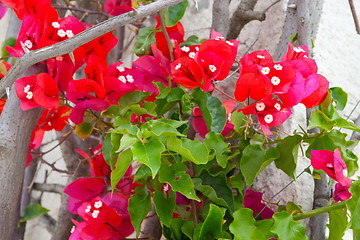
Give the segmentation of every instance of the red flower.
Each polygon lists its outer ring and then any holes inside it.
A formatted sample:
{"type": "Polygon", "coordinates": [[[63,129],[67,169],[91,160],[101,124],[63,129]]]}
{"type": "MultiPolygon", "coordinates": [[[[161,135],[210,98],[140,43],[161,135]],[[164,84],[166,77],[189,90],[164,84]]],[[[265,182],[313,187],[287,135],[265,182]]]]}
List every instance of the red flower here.
{"type": "Polygon", "coordinates": [[[100,178],[81,178],[76,180],[70,184],[64,189],[64,193],[69,194],[68,207],[69,212],[76,214],[78,209],[84,202],[89,201],[101,194],[105,189],[105,184],[104,179],[100,178]]]}
{"type": "Polygon", "coordinates": [[[49,109],[55,108],[59,105],[58,89],[57,85],[55,81],[49,74],[45,73],[39,73],[41,74],[20,78],[15,83],[16,94],[20,100],[20,105],[23,111],[28,110],[32,108],[39,107],[43,107],[49,109]]]}
{"type": "Polygon", "coordinates": [[[348,178],[344,176],[343,171],[346,170],[346,165],[344,161],[341,157],[341,153],[339,149],[335,149],[334,152],[333,152],[326,150],[311,150],[311,163],[314,169],[321,170],[325,171],[328,175],[328,176],[344,186],[350,186],[352,183],[351,179],[348,178]]]}
{"type": "Polygon", "coordinates": [[[132,4],[131,0],[106,0],[104,4],[104,11],[110,15],[115,16],[120,15],[124,13],[128,12],[132,10],[132,4]]]}
{"type": "Polygon", "coordinates": [[[254,213],[253,212],[254,217],[258,215],[260,213],[260,215],[262,220],[263,219],[270,219],[274,213],[270,208],[266,207],[266,206],[262,201],[263,192],[257,192],[250,189],[247,189],[244,196],[244,207],[246,208],[250,208],[254,213]],[[261,214],[260,211],[261,211],[262,211],[261,214]]]}
{"type": "Polygon", "coordinates": [[[100,143],[95,149],[90,149],[90,152],[91,156],[84,152],[79,149],[76,150],[81,156],[88,160],[88,161],[90,165],[90,175],[93,177],[98,177],[107,176],[109,171],[109,167],[107,163],[106,163],[101,150],[102,146],[100,143]]]}
{"type": "Polygon", "coordinates": [[[59,131],[63,130],[67,123],[71,109],[70,107],[65,106],[61,106],[61,107],[54,109],[51,110],[45,109],[39,119],[38,124],[40,128],[46,131],[54,130],[59,131]]]}
{"type": "Polygon", "coordinates": [[[349,187],[350,186],[344,186],[339,183],[336,183],[335,187],[334,196],[334,198],[333,196],[335,202],[343,201],[347,200],[352,196],[350,192],[348,191],[349,187]]]}
{"type": "Polygon", "coordinates": [[[287,107],[283,107],[283,105],[278,100],[268,97],[251,105],[242,109],[238,109],[246,115],[255,114],[260,123],[261,127],[265,134],[272,135],[272,133],[268,127],[274,127],[282,124],[292,113],[291,109],[287,107]]]}

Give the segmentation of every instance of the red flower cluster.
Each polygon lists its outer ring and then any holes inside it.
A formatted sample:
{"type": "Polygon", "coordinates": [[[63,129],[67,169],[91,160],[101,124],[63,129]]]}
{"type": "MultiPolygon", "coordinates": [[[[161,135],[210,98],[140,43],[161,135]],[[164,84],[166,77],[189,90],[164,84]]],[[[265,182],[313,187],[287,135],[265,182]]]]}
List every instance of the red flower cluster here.
{"type": "Polygon", "coordinates": [[[299,103],[303,103],[308,109],[317,106],[326,98],[329,85],[329,82],[321,75],[317,73],[317,66],[313,59],[308,58],[308,50],[306,46],[294,47],[289,43],[288,51],[280,62],[274,62],[272,56],[266,51],[256,51],[243,56],[240,62],[241,67],[239,78],[236,84],[235,97],[238,101],[245,101],[248,97],[256,102],[240,110],[246,115],[251,114],[255,114],[259,121],[263,131],[267,134],[273,134],[268,128],[282,124],[291,114],[290,107],[297,105],[299,103]]]}
{"type": "Polygon", "coordinates": [[[211,39],[203,42],[202,44],[198,45],[178,47],[175,50],[175,55],[177,59],[171,63],[171,72],[173,80],[177,83],[189,89],[200,87],[205,91],[209,91],[213,90],[212,80],[223,80],[227,77],[236,57],[239,42],[235,40],[226,41],[223,36],[213,30],[211,39]]]}
{"type": "Polygon", "coordinates": [[[351,197],[351,193],[349,193],[348,189],[352,183],[352,180],[344,176],[343,170],[346,170],[346,165],[344,161],[341,157],[341,153],[339,149],[335,149],[333,152],[326,150],[311,150],[311,163],[314,169],[321,170],[325,171],[328,175],[331,178],[338,182],[335,186],[334,198],[335,202],[341,201],[345,201],[351,197]]]}
{"type": "Polygon", "coordinates": [[[73,221],[76,226],[72,229],[72,234],[69,239],[74,240],[97,239],[115,239],[124,238],[133,233],[134,229],[131,224],[130,217],[128,210],[128,200],[137,184],[133,183],[132,168],[130,167],[125,174],[123,179],[121,179],[113,193],[106,193],[107,184],[107,179],[109,172],[109,166],[105,161],[101,151],[101,144],[93,150],[90,150],[91,156],[79,150],[77,150],[81,156],[88,160],[90,167],[90,173],[91,177],[87,178],[81,178],[74,181],[65,188],[64,192],[69,195],[68,206],[69,212],[80,215],[85,220],[81,222],[73,221]]]}

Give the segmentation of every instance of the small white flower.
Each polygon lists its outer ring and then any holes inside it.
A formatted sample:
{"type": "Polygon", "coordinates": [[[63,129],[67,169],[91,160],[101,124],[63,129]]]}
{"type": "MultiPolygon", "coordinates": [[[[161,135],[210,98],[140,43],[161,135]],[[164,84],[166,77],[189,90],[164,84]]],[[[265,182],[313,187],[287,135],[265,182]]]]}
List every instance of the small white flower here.
{"type": "Polygon", "coordinates": [[[30,85],[26,85],[24,88],[24,93],[28,93],[29,91],[31,86],[30,85]]]}
{"type": "Polygon", "coordinates": [[[274,75],[271,79],[271,83],[276,86],[277,85],[279,85],[281,81],[280,78],[279,78],[275,76],[274,75]]]}
{"type": "Polygon", "coordinates": [[[209,65],[209,67],[210,71],[214,73],[217,69],[216,66],[212,65],[209,65]]]}
{"type": "Polygon", "coordinates": [[[92,213],[92,217],[95,218],[97,218],[100,212],[99,210],[94,210],[92,213]]]}
{"type": "Polygon", "coordinates": [[[261,73],[265,75],[269,74],[270,70],[270,68],[268,67],[264,67],[261,69],[261,73]]]}
{"type": "Polygon", "coordinates": [[[66,36],[66,32],[62,29],[59,29],[57,33],[57,35],[61,37],[65,37],[66,36]]]}
{"type": "Polygon", "coordinates": [[[127,82],[132,83],[134,82],[134,79],[132,75],[129,74],[126,76],[127,82]]]}
{"type": "Polygon", "coordinates": [[[187,46],[184,46],[180,49],[185,52],[189,52],[190,50],[191,49],[187,46]]]}
{"type": "Polygon", "coordinates": [[[170,186],[167,182],[165,185],[164,183],[163,190],[164,192],[168,192],[170,190],[170,186]]]}
{"type": "Polygon", "coordinates": [[[75,230],[75,226],[72,226],[70,233],[73,233],[75,230]]]}
{"type": "Polygon", "coordinates": [[[195,52],[190,52],[189,55],[189,57],[194,59],[195,57],[195,52]]]}
{"type": "Polygon", "coordinates": [[[281,109],[281,105],[278,103],[277,102],[274,106],[276,110],[277,109],[279,112],[281,109]]]}
{"type": "Polygon", "coordinates": [[[264,121],[269,124],[272,122],[273,122],[273,116],[271,114],[267,114],[264,118],[264,121]]]}
{"type": "Polygon", "coordinates": [[[280,64],[275,64],[274,67],[274,69],[278,70],[282,70],[283,68],[284,67],[280,64]]]}
{"type": "Polygon", "coordinates": [[[265,59],[265,56],[261,55],[257,55],[257,58],[261,59],[265,59]]]}
{"type": "Polygon", "coordinates": [[[257,111],[259,111],[259,112],[264,110],[265,108],[265,104],[262,102],[257,102],[255,106],[256,106],[257,111]]]}
{"type": "Polygon", "coordinates": [[[26,97],[26,98],[30,100],[31,99],[33,98],[33,93],[30,91],[28,91],[26,97]]]}
{"type": "Polygon", "coordinates": [[[231,41],[226,41],[227,44],[231,46],[234,46],[234,43],[230,42],[231,41]]]}
{"type": "Polygon", "coordinates": [[[125,68],[123,66],[119,65],[115,68],[120,72],[124,72],[125,70],[125,68]]]}
{"type": "Polygon", "coordinates": [[[66,36],[69,38],[73,37],[74,35],[72,31],[73,30],[66,30],[66,36]]]}
{"type": "Polygon", "coordinates": [[[99,208],[101,208],[103,204],[101,200],[98,201],[94,203],[94,207],[98,209],[99,208]]]}
{"type": "Polygon", "coordinates": [[[198,51],[199,51],[199,47],[195,47],[195,50],[198,51]]]}
{"type": "Polygon", "coordinates": [[[180,69],[182,65],[180,64],[182,63],[178,63],[175,67],[175,71],[176,70],[180,69]]]}
{"type": "Polygon", "coordinates": [[[33,46],[32,42],[30,40],[26,40],[24,43],[25,46],[29,49],[31,49],[33,46]]]}
{"type": "Polygon", "coordinates": [[[303,52],[305,52],[305,50],[300,47],[294,47],[293,50],[298,53],[303,52]]]}
{"type": "Polygon", "coordinates": [[[127,80],[126,80],[125,76],[122,76],[122,75],[118,77],[119,80],[125,84],[126,84],[127,80]]]}
{"type": "Polygon", "coordinates": [[[52,26],[55,28],[60,28],[60,26],[59,22],[52,22],[52,26]]]}
{"type": "Polygon", "coordinates": [[[87,211],[87,213],[91,211],[91,205],[88,205],[85,210],[86,213],[87,211]]]}

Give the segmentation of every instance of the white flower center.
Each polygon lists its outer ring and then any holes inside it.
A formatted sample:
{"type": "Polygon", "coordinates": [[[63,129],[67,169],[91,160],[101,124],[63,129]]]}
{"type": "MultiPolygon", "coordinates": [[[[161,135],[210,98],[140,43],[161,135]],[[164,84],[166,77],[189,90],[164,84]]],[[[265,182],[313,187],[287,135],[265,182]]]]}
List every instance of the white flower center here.
{"type": "Polygon", "coordinates": [[[195,52],[190,52],[189,55],[189,57],[194,59],[195,57],[195,52]]]}
{"type": "Polygon", "coordinates": [[[230,42],[231,41],[226,41],[227,44],[231,46],[234,46],[234,43],[230,42]]]}
{"type": "Polygon", "coordinates": [[[258,112],[259,110],[259,112],[264,110],[265,108],[265,104],[262,102],[258,102],[257,104],[256,102],[256,108],[258,112]]]}
{"type": "Polygon", "coordinates": [[[269,123],[273,122],[273,116],[271,114],[267,114],[264,118],[264,121],[269,124],[269,123]]]}
{"type": "Polygon", "coordinates": [[[28,93],[29,91],[31,86],[30,85],[26,85],[24,88],[24,93],[28,93]]]}
{"type": "Polygon", "coordinates": [[[190,50],[191,49],[187,46],[184,46],[180,49],[185,52],[189,52],[190,50]]]}
{"type": "Polygon", "coordinates": [[[269,74],[270,70],[270,68],[268,67],[264,67],[261,69],[261,73],[265,75],[269,74]]]}
{"type": "Polygon", "coordinates": [[[92,217],[95,218],[97,218],[100,212],[99,210],[94,210],[92,213],[92,217]]]}
{"type": "Polygon", "coordinates": [[[179,63],[175,66],[175,70],[177,70],[181,68],[181,63],[179,63]]]}
{"type": "Polygon", "coordinates": [[[209,67],[210,71],[214,73],[217,69],[216,66],[212,65],[209,65],[209,67]]]}
{"type": "Polygon", "coordinates": [[[59,29],[57,33],[57,35],[61,37],[65,37],[66,36],[66,32],[62,29],[59,29]]]}
{"type": "Polygon", "coordinates": [[[86,209],[85,208],[85,212],[87,212],[87,213],[91,211],[91,205],[88,205],[86,209]]]}
{"type": "Polygon", "coordinates": [[[26,97],[26,98],[30,100],[31,99],[33,98],[33,93],[30,91],[28,91],[26,97]]]}
{"type": "Polygon", "coordinates": [[[199,51],[199,47],[195,47],[195,50],[198,51],[199,51]]]}
{"type": "Polygon", "coordinates": [[[281,64],[275,64],[274,67],[276,70],[282,70],[283,68],[281,64]]]}
{"type": "Polygon", "coordinates": [[[257,55],[257,58],[261,59],[265,59],[265,56],[261,55],[257,55]]]}
{"type": "Polygon", "coordinates": [[[169,184],[165,183],[167,184],[164,184],[163,189],[164,192],[168,192],[169,190],[169,184]]]}
{"type": "Polygon", "coordinates": [[[94,207],[98,209],[98,208],[102,207],[103,203],[102,205],[102,201],[98,201],[94,203],[94,207]]]}
{"type": "Polygon", "coordinates": [[[60,26],[59,22],[52,22],[52,26],[55,28],[60,28],[60,26]]]}
{"type": "Polygon", "coordinates": [[[27,48],[30,49],[34,46],[33,45],[31,41],[30,40],[26,40],[24,43],[27,48]]]}
{"type": "Polygon", "coordinates": [[[66,36],[69,38],[73,37],[74,35],[72,31],[73,30],[66,30],[66,36]]]}
{"type": "Polygon", "coordinates": [[[72,226],[70,233],[73,233],[75,230],[75,226],[72,226]]]}
{"type": "Polygon", "coordinates": [[[125,68],[123,66],[119,65],[115,68],[120,72],[124,72],[125,70],[125,68]]]}
{"type": "Polygon", "coordinates": [[[276,86],[277,85],[279,85],[281,81],[280,78],[279,78],[275,76],[274,75],[271,79],[271,83],[276,86]]]}
{"type": "Polygon", "coordinates": [[[134,81],[134,80],[133,76],[128,74],[126,77],[127,81],[128,82],[133,83],[134,81]]]}
{"type": "Polygon", "coordinates": [[[118,77],[119,80],[125,84],[126,84],[127,80],[126,80],[125,76],[122,76],[122,75],[118,77]]]}
{"type": "Polygon", "coordinates": [[[303,52],[305,52],[305,50],[300,47],[294,47],[293,50],[298,53],[303,52]]]}
{"type": "Polygon", "coordinates": [[[277,109],[279,112],[281,109],[281,105],[278,103],[277,102],[274,106],[276,110],[277,109]]]}

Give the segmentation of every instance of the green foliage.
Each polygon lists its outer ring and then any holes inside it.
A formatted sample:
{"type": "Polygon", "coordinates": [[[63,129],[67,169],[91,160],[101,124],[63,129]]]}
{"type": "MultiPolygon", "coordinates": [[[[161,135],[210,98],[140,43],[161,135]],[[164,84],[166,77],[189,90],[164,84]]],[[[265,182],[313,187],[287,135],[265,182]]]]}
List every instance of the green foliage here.
{"type": "Polygon", "coordinates": [[[127,170],[132,162],[133,158],[132,150],[128,149],[125,151],[123,151],[119,153],[118,158],[116,162],[116,166],[114,170],[111,173],[111,184],[112,190],[113,192],[117,184],[124,175],[127,170]]]}
{"type": "Polygon", "coordinates": [[[16,39],[11,37],[9,38],[7,38],[4,43],[2,47],[2,50],[1,57],[4,57],[2,58],[9,56],[9,54],[6,49],[7,46],[14,47],[16,43],[16,39]]]}
{"type": "Polygon", "coordinates": [[[83,139],[83,140],[87,138],[92,132],[94,128],[95,122],[96,121],[89,121],[91,122],[86,121],[82,122],[82,123],[75,126],[75,133],[83,139]]]}
{"type": "Polygon", "coordinates": [[[334,88],[330,88],[332,98],[335,103],[335,109],[338,110],[343,110],[345,107],[347,103],[348,99],[348,95],[342,88],[338,87],[332,87],[334,88]]]}
{"type": "Polygon", "coordinates": [[[346,209],[338,209],[329,212],[329,223],[327,226],[329,230],[329,236],[328,240],[342,240],[345,232],[348,229],[349,225],[347,217],[346,209]]]}
{"type": "Polygon", "coordinates": [[[186,9],[188,6],[188,1],[186,0],[170,7],[165,10],[165,24],[167,27],[171,27],[175,25],[181,20],[185,13],[186,9]]]}
{"type": "Polygon", "coordinates": [[[146,27],[140,29],[135,43],[134,50],[133,50],[136,55],[139,56],[147,55],[151,53],[151,43],[154,43],[155,41],[155,37],[156,29],[155,31],[154,27],[146,27]]]}
{"type": "Polygon", "coordinates": [[[150,212],[152,208],[151,204],[150,195],[143,187],[137,187],[135,191],[136,193],[132,195],[129,201],[129,208],[128,208],[131,218],[132,225],[133,225],[138,236],[140,232],[142,222],[145,218],[149,211],[150,212]]]}
{"type": "Polygon", "coordinates": [[[217,206],[213,204],[210,204],[210,208],[207,216],[200,228],[200,234],[198,239],[201,240],[209,239],[209,240],[221,238],[223,237],[222,228],[223,223],[224,211],[217,206]]]}
{"type": "Polygon", "coordinates": [[[209,132],[206,136],[205,140],[204,142],[207,148],[212,150],[216,153],[214,154],[219,165],[223,168],[225,168],[231,152],[230,153],[229,144],[225,143],[222,135],[218,133],[213,132],[209,132]]]}
{"type": "Polygon", "coordinates": [[[226,112],[225,108],[219,99],[210,95],[206,92],[202,91],[199,87],[193,91],[193,96],[195,103],[199,106],[205,120],[207,126],[209,130],[214,132],[221,133],[221,132],[224,128],[225,124],[227,120],[226,112]]]}
{"type": "Polygon", "coordinates": [[[350,228],[353,229],[360,229],[360,210],[359,212],[360,206],[360,181],[356,181],[350,186],[349,191],[352,195],[352,197],[348,200],[347,201],[346,205],[351,215],[350,228]]]}
{"type": "Polygon", "coordinates": [[[188,198],[193,200],[200,201],[200,200],[196,195],[195,191],[194,190],[194,185],[189,174],[186,173],[187,169],[187,166],[182,163],[176,163],[170,166],[167,165],[163,163],[160,170],[159,175],[159,181],[162,183],[168,183],[172,187],[173,191],[177,191],[179,192],[188,198]]]}
{"type": "Polygon", "coordinates": [[[153,199],[155,204],[156,210],[156,212],[158,216],[161,221],[165,226],[170,227],[173,217],[172,215],[176,205],[176,194],[172,190],[168,190],[170,191],[163,193],[159,191],[156,191],[153,199]]]}
{"type": "Polygon", "coordinates": [[[27,221],[41,216],[48,212],[49,212],[49,210],[43,207],[39,204],[30,204],[24,209],[24,213],[19,221],[19,223],[27,221]]]}
{"type": "Polygon", "coordinates": [[[285,212],[274,213],[273,218],[275,221],[274,225],[271,229],[271,232],[277,235],[278,236],[278,240],[286,240],[290,239],[295,240],[303,240],[308,239],[306,235],[306,231],[303,225],[299,222],[293,220],[292,215],[289,214],[285,212]]]}
{"type": "Polygon", "coordinates": [[[296,178],[295,173],[297,162],[299,145],[302,139],[300,135],[295,135],[293,136],[289,136],[283,139],[283,140],[279,142],[276,148],[280,155],[275,161],[276,166],[280,169],[284,171],[288,176],[294,179],[296,178]]]}
{"type": "Polygon", "coordinates": [[[234,240],[266,240],[272,237],[270,231],[273,224],[272,220],[263,220],[258,222],[257,223],[253,217],[253,211],[247,208],[242,208],[244,209],[240,209],[233,214],[234,219],[232,223],[231,223],[229,227],[230,231],[234,234],[234,240]]]}

